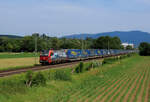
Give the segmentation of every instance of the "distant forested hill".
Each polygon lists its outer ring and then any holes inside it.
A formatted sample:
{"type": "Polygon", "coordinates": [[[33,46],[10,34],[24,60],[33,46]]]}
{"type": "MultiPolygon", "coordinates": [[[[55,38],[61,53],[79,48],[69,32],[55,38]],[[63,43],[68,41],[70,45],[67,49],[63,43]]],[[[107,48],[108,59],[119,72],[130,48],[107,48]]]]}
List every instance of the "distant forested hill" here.
{"type": "Polygon", "coordinates": [[[138,31],[115,31],[113,32],[109,32],[94,34],[75,34],[67,36],[63,36],[66,38],[76,38],[81,39],[85,38],[84,39],[88,37],[93,38],[94,38],[94,39],[99,37],[102,36],[112,36],[110,37],[118,36],[121,40],[122,42],[126,42],[133,43],[137,45],[139,45],[140,42],[150,42],[150,33],[146,32],[138,31]]]}
{"type": "MultiPolygon", "coordinates": [[[[146,32],[138,31],[116,31],[112,32],[99,33],[95,34],[76,34],[65,36],[63,37],[67,38],[71,38],[84,39],[88,37],[96,39],[94,38],[97,38],[103,36],[109,36],[113,37],[116,36],[120,38],[122,42],[135,43],[133,44],[138,45],[142,42],[149,42],[150,44],[150,33],[146,32]]],[[[22,38],[22,36],[10,35],[0,35],[0,37],[16,38],[22,38]]]]}
{"type": "Polygon", "coordinates": [[[21,36],[11,35],[0,35],[0,37],[4,37],[11,38],[23,38],[21,36]]]}

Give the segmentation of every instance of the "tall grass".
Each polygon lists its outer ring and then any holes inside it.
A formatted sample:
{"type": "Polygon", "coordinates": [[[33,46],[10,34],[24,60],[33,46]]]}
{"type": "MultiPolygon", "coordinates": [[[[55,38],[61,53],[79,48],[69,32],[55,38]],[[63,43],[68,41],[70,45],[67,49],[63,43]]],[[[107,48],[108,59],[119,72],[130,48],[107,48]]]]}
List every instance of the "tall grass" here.
{"type": "MultiPolygon", "coordinates": [[[[23,79],[24,81],[24,77],[20,76],[16,76],[18,77],[9,78],[5,78],[0,80],[0,96],[4,98],[6,101],[8,97],[8,101],[11,97],[12,96],[16,94],[21,94],[19,95],[24,94],[26,94],[28,90],[26,86],[26,84],[25,86],[23,79]]],[[[0,98],[0,102],[3,102],[1,100],[0,98]]]]}
{"type": "Polygon", "coordinates": [[[63,70],[56,70],[54,74],[54,79],[56,80],[60,80],[69,81],[73,78],[71,78],[71,73],[63,70]]]}

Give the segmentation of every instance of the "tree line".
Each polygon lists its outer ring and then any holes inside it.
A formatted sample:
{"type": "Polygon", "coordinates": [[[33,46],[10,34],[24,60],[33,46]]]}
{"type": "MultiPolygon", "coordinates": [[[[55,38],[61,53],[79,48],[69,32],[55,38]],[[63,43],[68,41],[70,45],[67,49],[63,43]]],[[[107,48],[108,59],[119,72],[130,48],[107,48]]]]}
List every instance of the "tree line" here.
{"type": "Polygon", "coordinates": [[[37,33],[35,33],[30,36],[26,36],[22,38],[11,38],[1,37],[0,40],[0,52],[31,52],[35,51],[35,43],[37,43],[37,51],[52,49],[56,50],[61,49],[123,49],[123,45],[122,47],[120,38],[116,37],[112,37],[106,36],[100,37],[96,39],[89,38],[83,39],[77,39],[63,38],[51,37],[47,36],[44,34],[41,35],[37,33]]]}

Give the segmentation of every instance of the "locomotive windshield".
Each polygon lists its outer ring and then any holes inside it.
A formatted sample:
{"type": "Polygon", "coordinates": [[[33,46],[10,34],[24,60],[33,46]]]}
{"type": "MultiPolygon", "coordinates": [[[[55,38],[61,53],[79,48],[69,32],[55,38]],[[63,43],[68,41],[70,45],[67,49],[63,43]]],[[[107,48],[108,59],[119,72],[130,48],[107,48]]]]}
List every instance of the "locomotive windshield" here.
{"type": "Polygon", "coordinates": [[[48,56],[49,54],[49,50],[45,50],[41,52],[41,56],[48,56]]]}

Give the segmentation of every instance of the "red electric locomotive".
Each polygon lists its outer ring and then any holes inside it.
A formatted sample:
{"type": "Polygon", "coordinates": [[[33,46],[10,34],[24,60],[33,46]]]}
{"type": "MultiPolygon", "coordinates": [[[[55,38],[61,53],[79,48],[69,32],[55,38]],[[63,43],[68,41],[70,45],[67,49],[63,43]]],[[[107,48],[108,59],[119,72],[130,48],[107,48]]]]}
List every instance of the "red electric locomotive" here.
{"type": "Polygon", "coordinates": [[[52,64],[59,63],[67,61],[67,59],[66,50],[45,50],[41,52],[40,57],[40,63],[44,65],[47,64],[52,64]]]}
{"type": "Polygon", "coordinates": [[[40,55],[40,63],[44,65],[44,64],[48,64],[52,63],[52,58],[51,58],[53,54],[53,50],[45,50],[41,52],[40,55]]]}

